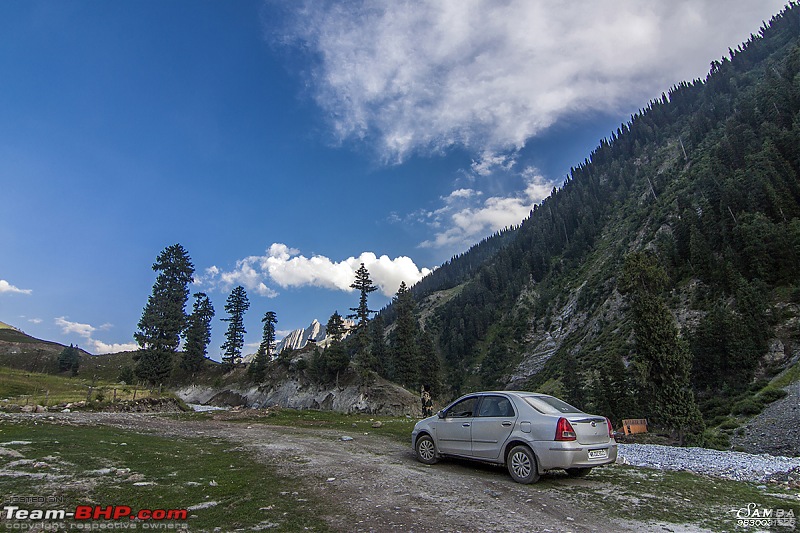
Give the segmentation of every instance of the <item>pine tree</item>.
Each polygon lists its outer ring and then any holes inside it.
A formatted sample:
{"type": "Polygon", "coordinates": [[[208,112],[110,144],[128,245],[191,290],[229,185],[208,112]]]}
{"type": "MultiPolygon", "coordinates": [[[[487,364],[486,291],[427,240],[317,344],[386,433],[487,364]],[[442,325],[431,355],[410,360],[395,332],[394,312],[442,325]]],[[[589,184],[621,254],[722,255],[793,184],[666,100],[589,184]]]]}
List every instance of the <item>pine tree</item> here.
{"type": "Polygon", "coordinates": [[[702,431],[702,420],[690,386],[691,357],[687,344],[678,335],[677,326],[661,294],[667,282],[666,274],[653,257],[638,251],[626,257],[619,285],[620,292],[627,296],[630,306],[629,311],[634,327],[636,346],[636,362],[640,370],[644,395],[652,410],[651,417],[668,429],[677,430],[682,444],[687,431],[693,432],[702,431]]]}
{"type": "Polygon", "coordinates": [[[413,297],[403,281],[400,286],[393,302],[397,313],[396,326],[393,333],[392,348],[395,365],[395,380],[410,389],[416,389],[419,384],[420,373],[419,354],[417,339],[419,328],[414,314],[415,304],[413,297]]]}
{"type": "Polygon", "coordinates": [[[246,332],[243,320],[244,314],[250,306],[245,289],[241,286],[236,286],[227,299],[224,307],[229,316],[229,318],[220,319],[229,323],[226,333],[226,341],[222,346],[223,354],[222,361],[226,368],[230,369],[241,360],[241,353],[244,343],[244,336],[246,332]]]}
{"type": "Polygon", "coordinates": [[[568,403],[580,408],[585,408],[586,401],[586,397],[582,375],[579,369],[581,368],[574,353],[570,351],[564,356],[563,365],[562,383],[564,387],[565,399],[568,403]]]}
{"type": "Polygon", "coordinates": [[[252,362],[248,368],[248,372],[255,381],[263,381],[266,374],[267,365],[270,358],[275,347],[275,341],[276,333],[275,326],[277,323],[276,313],[272,311],[267,311],[262,319],[263,325],[262,341],[256,354],[252,362]]]}
{"type": "Polygon", "coordinates": [[[186,340],[183,357],[181,361],[181,368],[187,372],[193,374],[203,369],[204,364],[207,354],[207,348],[211,338],[211,325],[215,311],[208,297],[205,293],[200,292],[193,295],[195,299],[192,312],[188,319],[188,325],[186,333],[186,340]]]}
{"type": "Polygon", "coordinates": [[[441,367],[438,354],[436,350],[433,338],[429,331],[425,330],[420,332],[418,339],[419,367],[420,377],[421,384],[426,388],[432,397],[436,397],[441,391],[440,371],[441,367]]]}
{"type": "Polygon", "coordinates": [[[382,315],[378,314],[371,322],[370,327],[370,351],[375,362],[375,369],[381,377],[390,378],[393,376],[393,363],[390,357],[390,353],[387,348],[385,336],[385,323],[382,315]]]}
{"type": "Polygon", "coordinates": [[[342,318],[336,310],[328,320],[326,327],[326,336],[332,339],[332,341],[341,341],[346,333],[346,329],[342,318]]]}
{"type": "Polygon", "coordinates": [[[141,349],[137,357],[136,376],[153,384],[163,382],[172,372],[173,358],[180,344],[180,337],[186,326],[187,320],[185,308],[189,293],[188,285],[193,281],[194,267],[185,249],[179,243],[164,249],[158,256],[152,267],[154,271],[159,272],[138,325],[138,329],[134,336],[141,349]]]}
{"type": "Polygon", "coordinates": [[[359,305],[355,308],[350,308],[350,310],[355,312],[347,317],[356,319],[357,323],[355,328],[357,352],[361,353],[367,349],[368,343],[368,333],[367,328],[370,316],[374,311],[369,309],[368,304],[368,294],[377,290],[370,278],[369,273],[364,264],[362,262],[355,274],[355,281],[349,286],[359,292],[359,305]]]}
{"type": "Polygon", "coordinates": [[[78,350],[71,343],[70,346],[63,349],[58,358],[59,371],[63,372],[67,370],[72,370],[74,376],[76,375],[80,364],[80,356],[78,350]]]}
{"type": "Polygon", "coordinates": [[[341,315],[336,312],[329,318],[326,327],[326,334],[331,340],[330,344],[320,355],[316,362],[315,369],[319,377],[324,380],[330,380],[335,378],[338,384],[339,373],[343,371],[349,366],[350,358],[342,341],[346,330],[341,315]]]}
{"type": "Polygon", "coordinates": [[[126,384],[127,385],[133,385],[135,378],[133,370],[130,366],[126,365],[121,368],[117,378],[117,382],[126,384]]]}

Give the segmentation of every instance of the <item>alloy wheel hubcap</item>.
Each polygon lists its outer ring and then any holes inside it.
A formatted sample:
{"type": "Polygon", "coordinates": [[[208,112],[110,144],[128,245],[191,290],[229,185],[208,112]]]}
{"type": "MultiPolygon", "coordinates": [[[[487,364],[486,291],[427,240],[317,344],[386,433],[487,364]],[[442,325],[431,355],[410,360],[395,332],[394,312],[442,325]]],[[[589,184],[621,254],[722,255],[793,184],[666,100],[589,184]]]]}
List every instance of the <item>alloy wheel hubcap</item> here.
{"type": "Polygon", "coordinates": [[[421,442],[419,446],[419,452],[421,457],[427,460],[433,459],[434,455],[434,449],[432,441],[424,440],[426,441],[421,442]]]}
{"type": "Polygon", "coordinates": [[[512,457],[512,468],[516,475],[522,478],[526,477],[530,474],[531,470],[531,464],[530,460],[526,454],[521,452],[516,452],[512,457]]]}

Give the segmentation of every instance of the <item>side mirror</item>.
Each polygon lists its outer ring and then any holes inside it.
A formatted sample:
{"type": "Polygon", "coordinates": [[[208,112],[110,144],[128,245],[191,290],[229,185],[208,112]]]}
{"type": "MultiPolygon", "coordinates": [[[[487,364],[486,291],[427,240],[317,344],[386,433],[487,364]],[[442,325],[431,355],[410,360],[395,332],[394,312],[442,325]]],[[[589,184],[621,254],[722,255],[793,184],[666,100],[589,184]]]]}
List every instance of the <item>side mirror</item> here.
{"type": "Polygon", "coordinates": [[[439,419],[441,419],[445,418],[445,414],[444,410],[440,410],[437,414],[439,419]]]}

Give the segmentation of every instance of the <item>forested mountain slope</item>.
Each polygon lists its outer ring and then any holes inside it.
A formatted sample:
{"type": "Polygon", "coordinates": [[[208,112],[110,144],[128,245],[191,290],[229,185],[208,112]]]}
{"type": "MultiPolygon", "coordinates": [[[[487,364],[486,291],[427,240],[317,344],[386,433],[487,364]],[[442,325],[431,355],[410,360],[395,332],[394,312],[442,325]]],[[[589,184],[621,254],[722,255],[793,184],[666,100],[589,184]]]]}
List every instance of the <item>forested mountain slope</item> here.
{"type": "Polygon", "coordinates": [[[645,250],[669,277],[664,296],[691,351],[691,383],[699,399],[734,397],[757,379],[797,359],[799,341],[796,315],[800,301],[800,10],[794,3],[725,58],[714,62],[706,79],[680,83],[632,117],[571,172],[564,185],[533,210],[521,226],[494,237],[442,267],[412,290],[417,299],[460,284],[459,291],[426,316],[425,328],[434,334],[450,394],[477,388],[504,387],[543,388],[616,416],[640,413],[636,400],[636,348],[626,299],[618,292],[619,277],[626,255],[645,250]],[[469,254],[486,251],[478,262],[469,254]]]}

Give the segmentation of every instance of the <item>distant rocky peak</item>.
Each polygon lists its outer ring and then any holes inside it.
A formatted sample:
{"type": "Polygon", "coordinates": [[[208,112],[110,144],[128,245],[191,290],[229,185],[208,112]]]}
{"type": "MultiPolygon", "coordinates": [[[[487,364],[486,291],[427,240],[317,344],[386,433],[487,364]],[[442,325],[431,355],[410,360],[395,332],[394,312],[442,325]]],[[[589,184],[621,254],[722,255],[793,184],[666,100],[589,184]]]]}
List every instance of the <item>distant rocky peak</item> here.
{"type": "Polygon", "coordinates": [[[321,324],[317,319],[314,319],[308,327],[304,329],[297,329],[292,331],[277,344],[275,353],[280,353],[286,349],[299,349],[307,345],[309,341],[318,342],[324,339],[326,335],[326,327],[321,324]]]}

